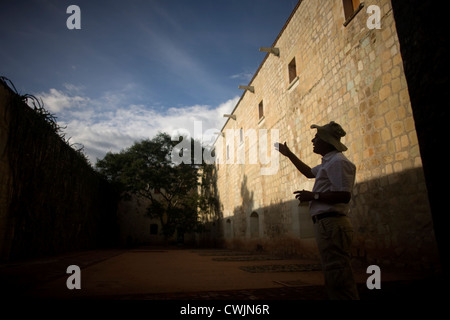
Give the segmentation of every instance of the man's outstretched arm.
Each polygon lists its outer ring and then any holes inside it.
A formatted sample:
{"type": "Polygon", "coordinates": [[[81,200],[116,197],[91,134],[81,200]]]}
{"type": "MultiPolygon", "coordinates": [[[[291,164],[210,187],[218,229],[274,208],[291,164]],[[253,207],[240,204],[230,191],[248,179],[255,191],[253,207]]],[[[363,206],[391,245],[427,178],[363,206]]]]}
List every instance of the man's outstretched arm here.
{"type": "Polygon", "coordinates": [[[275,144],[275,149],[277,150],[283,155],[289,158],[290,160],[294,165],[302,174],[308,178],[315,178],[310,167],[303,162],[293,153],[291,151],[285,142],[284,144],[276,143],[275,144]]]}

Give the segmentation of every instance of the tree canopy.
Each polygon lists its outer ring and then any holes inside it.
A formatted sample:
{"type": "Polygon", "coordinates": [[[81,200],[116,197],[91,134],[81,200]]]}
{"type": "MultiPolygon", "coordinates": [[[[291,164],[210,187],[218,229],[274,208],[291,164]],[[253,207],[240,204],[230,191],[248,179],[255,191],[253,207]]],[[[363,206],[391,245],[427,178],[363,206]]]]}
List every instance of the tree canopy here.
{"type": "Polygon", "coordinates": [[[192,159],[191,163],[174,164],[171,157],[173,151],[180,155],[184,152],[194,150],[194,145],[199,148],[199,143],[191,139],[191,150],[176,149],[180,141],[172,141],[170,136],[166,133],[159,133],[154,138],[135,142],[132,146],[117,153],[108,152],[103,159],[97,161],[96,168],[125,195],[133,194],[151,200],[146,212],[150,218],[158,218],[161,224],[163,233],[166,238],[170,237],[177,231],[181,233],[194,231],[198,224],[198,212],[200,197],[198,192],[200,168],[204,165],[192,159]]]}

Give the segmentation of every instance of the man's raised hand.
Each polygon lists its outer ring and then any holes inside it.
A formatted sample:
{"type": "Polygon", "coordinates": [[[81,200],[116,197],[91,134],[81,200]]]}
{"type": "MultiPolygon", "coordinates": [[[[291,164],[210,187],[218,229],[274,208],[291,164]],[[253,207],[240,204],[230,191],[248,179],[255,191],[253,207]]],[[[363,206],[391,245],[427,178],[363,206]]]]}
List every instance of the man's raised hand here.
{"type": "Polygon", "coordinates": [[[282,155],[287,156],[292,152],[290,150],[285,141],[285,143],[284,144],[276,143],[274,145],[276,150],[278,150],[282,155]]]}

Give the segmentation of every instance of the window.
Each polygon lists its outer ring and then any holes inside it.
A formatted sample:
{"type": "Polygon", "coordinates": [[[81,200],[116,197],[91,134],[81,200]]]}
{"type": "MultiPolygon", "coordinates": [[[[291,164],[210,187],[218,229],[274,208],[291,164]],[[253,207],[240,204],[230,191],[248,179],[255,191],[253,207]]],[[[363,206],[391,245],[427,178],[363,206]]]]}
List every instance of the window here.
{"type": "Polygon", "coordinates": [[[240,128],[240,143],[243,143],[244,138],[243,135],[243,128],[240,128]]]}
{"type": "Polygon", "coordinates": [[[229,149],[229,145],[227,145],[226,148],[226,159],[229,160],[230,156],[229,149]]]}
{"type": "Polygon", "coordinates": [[[364,5],[364,3],[361,3],[360,0],[343,0],[343,6],[345,19],[344,26],[346,26],[353,18],[362,8],[364,5]]]}
{"type": "Polygon", "coordinates": [[[289,78],[289,83],[290,83],[297,77],[296,66],[295,56],[291,61],[288,66],[289,78]]]}
{"type": "Polygon", "coordinates": [[[262,100],[259,104],[259,119],[262,119],[264,116],[264,109],[263,102],[262,100]]]}

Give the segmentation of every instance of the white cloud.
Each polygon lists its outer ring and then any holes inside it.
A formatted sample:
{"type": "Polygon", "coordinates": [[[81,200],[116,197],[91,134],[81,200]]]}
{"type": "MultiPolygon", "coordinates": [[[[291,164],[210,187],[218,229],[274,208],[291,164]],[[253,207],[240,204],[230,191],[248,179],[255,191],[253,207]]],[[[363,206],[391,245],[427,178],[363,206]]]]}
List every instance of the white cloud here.
{"type": "Polygon", "coordinates": [[[231,75],[230,78],[231,79],[237,79],[245,81],[250,81],[252,79],[253,75],[253,73],[247,72],[242,72],[240,73],[231,75]]]}
{"type": "Polygon", "coordinates": [[[51,112],[55,113],[63,111],[63,109],[84,106],[89,102],[89,98],[78,96],[72,96],[66,93],[53,88],[47,93],[43,93],[39,95],[43,100],[45,104],[46,109],[47,109],[51,112]]]}
{"type": "MultiPolygon", "coordinates": [[[[223,115],[232,111],[239,99],[237,96],[217,106],[201,105],[188,106],[180,108],[169,108],[162,111],[151,106],[128,104],[123,102],[127,100],[127,95],[122,92],[116,93],[108,93],[97,99],[92,99],[81,95],[73,96],[52,88],[48,93],[43,93],[36,95],[43,99],[45,107],[62,120],[58,121],[61,126],[66,127],[64,131],[66,138],[70,138],[70,143],[83,144],[85,153],[94,165],[97,158],[101,160],[108,151],[116,152],[129,147],[136,141],[148,138],[152,138],[159,132],[166,132],[171,135],[181,132],[188,132],[194,136],[194,123],[200,124],[204,142],[211,141],[213,133],[221,130],[226,120],[223,115]]],[[[68,84],[66,88],[75,89],[68,84]]]]}

